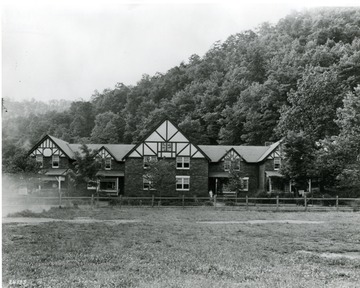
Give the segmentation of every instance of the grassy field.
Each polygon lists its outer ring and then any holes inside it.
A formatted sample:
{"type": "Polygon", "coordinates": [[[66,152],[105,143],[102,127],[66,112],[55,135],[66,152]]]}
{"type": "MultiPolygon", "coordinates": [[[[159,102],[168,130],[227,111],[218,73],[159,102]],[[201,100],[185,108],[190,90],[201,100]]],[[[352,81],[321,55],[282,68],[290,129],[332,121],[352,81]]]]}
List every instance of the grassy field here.
{"type": "Polygon", "coordinates": [[[313,213],[289,213],[224,211],[210,207],[178,209],[174,208],[113,208],[95,209],[55,209],[35,215],[31,212],[19,213],[13,216],[41,217],[61,219],[65,221],[34,224],[3,224],[3,286],[18,287],[232,287],[360,287],[360,213],[337,212],[313,213]],[[87,217],[100,220],[139,220],[135,223],[122,223],[114,221],[90,221],[84,223],[67,220],[87,217]],[[268,223],[256,222],[246,222],[250,220],[273,220],[268,223]]]}

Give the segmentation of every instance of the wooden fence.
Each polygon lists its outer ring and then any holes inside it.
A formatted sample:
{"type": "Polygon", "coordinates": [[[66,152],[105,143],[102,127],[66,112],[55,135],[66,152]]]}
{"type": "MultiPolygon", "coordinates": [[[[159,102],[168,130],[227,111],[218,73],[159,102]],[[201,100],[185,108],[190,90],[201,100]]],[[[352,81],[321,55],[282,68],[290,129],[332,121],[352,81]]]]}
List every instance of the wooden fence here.
{"type": "MultiPolygon", "coordinates": [[[[277,196],[272,198],[238,197],[216,197],[211,198],[207,197],[188,197],[183,195],[176,197],[161,197],[153,195],[149,197],[126,197],[122,196],[116,197],[99,197],[92,195],[92,197],[65,197],[60,195],[57,197],[42,197],[29,195],[14,198],[14,203],[25,205],[41,205],[75,207],[84,205],[93,207],[114,206],[121,207],[125,206],[138,207],[197,207],[208,206],[217,209],[240,210],[257,210],[280,211],[360,211],[360,198],[341,198],[337,197],[329,198],[296,198],[281,198],[277,196]]],[[[8,201],[2,201],[9,203],[9,198],[8,201]]]]}

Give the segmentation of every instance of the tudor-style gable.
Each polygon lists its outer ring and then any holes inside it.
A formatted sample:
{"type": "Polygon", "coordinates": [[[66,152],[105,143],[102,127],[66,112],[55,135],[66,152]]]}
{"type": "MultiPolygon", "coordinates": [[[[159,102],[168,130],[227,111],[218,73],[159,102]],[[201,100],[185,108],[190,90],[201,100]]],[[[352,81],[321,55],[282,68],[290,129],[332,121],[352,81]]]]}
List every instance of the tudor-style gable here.
{"type": "Polygon", "coordinates": [[[231,149],[222,157],[221,161],[223,161],[224,172],[225,171],[229,171],[232,169],[236,171],[240,171],[240,167],[241,159],[240,155],[233,149],[231,149]]]}
{"type": "Polygon", "coordinates": [[[198,158],[202,159],[207,158],[203,152],[195,145],[191,143],[183,133],[169,120],[165,120],[156,128],[140,143],[135,146],[125,157],[133,158],[137,158],[147,156],[153,156],[161,158],[168,158],[185,157],[198,158]]]}
{"type": "Polygon", "coordinates": [[[65,157],[69,156],[65,154],[65,153],[56,143],[50,136],[45,136],[40,142],[33,147],[29,154],[34,157],[37,156],[50,157],[54,155],[61,157],[65,157]]]}

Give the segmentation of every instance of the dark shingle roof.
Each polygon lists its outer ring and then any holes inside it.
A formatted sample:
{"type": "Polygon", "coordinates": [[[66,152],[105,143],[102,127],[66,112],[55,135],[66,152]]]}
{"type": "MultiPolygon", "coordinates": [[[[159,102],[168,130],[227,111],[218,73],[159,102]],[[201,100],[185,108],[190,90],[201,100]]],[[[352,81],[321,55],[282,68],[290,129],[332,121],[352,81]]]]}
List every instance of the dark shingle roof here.
{"type": "Polygon", "coordinates": [[[257,163],[263,161],[280,143],[280,141],[275,143],[270,146],[246,146],[224,145],[201,145],[197,146],[211,159],[211,162],[217,162],[221,160],[231,149],[234,149],[246,162],[251,163],[257,163]]]}

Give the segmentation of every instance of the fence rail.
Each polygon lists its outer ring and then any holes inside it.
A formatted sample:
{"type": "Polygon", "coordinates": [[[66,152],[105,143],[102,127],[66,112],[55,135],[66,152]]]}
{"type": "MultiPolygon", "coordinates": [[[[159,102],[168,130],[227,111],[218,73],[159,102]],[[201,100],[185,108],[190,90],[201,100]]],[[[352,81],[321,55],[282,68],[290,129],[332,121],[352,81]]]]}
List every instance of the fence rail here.
{"type": "Polygon", "coordinates": [[[71,206],[88,205],[96,207],[105,206],[112,206],[159,207],[185,207],[211,206],[216,209],[221,208],[244,210],[258,210],[281,211],[321,211],[325,210],[346,211],[360,211],[360,198],[341,198],[337,197],[329,198],[306,198],[286,198],[274,197],[270,198],[244,197],[232,197],[220,196],[211,198],[207,197],[188,196],[166,197],[155,196],[141,197],[126,197],[122,196],[116,197],[100,197],[93,195],[90,197],[69,197],[60,195],[56,197],[52,196],[37,196],[28,195],[18,197],[3,199],[3,201],[9,205],[16,204],[22,204],[60,206],[71,206]]]}

